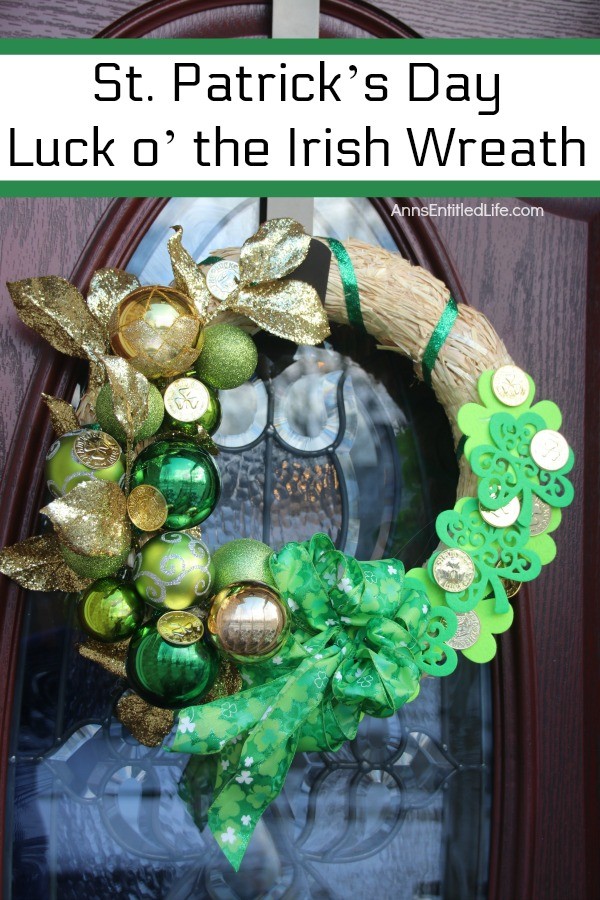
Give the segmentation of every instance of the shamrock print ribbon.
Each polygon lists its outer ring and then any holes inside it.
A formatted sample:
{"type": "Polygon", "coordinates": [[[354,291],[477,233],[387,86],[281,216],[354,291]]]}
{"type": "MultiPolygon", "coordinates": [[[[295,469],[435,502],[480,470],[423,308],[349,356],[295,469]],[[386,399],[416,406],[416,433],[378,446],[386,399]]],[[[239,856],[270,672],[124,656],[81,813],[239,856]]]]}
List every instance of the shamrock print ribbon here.
{"type": "Polygon", "coordinates": [[[242,677],[248,686],[244,691],[212,703],[181,710],[172,748],[177,751],[198,754],[219,754],[214,797],[208,816],[209,826],[233,867],[238,870],[253,831],[264,810],[280,792],[296,751],[335,750],[354,737],[363,714],[386,717],[417,695],[421,673],[448,675],[456,665],[456,652],[444,643],[456,631],[456,616],[446,607],[432,608],[419,581],[405,578],[402,564],[394,559],[362,563],[336,550],[328,536],[319,533],[307,543],[290,543],[271,558],[271,569],[278,588],[292,613],[293,625],[289,639],[277,656],[262,663],[241,667],[242,677]]]}

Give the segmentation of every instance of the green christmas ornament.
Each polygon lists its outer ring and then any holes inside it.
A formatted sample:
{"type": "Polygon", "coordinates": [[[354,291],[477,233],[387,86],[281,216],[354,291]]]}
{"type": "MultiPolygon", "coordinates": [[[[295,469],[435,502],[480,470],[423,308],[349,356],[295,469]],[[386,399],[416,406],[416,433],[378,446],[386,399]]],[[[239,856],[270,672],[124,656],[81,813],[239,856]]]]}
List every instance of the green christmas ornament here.
{"type": "Polygon", "coordinates": [[[174,645],[164,640],[158,632],[155,621],[140,628],[130,642],[126,663],[127,677],[133,689],[145,700],[153,705],[165,708],[180,708],[188,704],[197,703],[214,682],[218,669],[218,658],[211,646],[200,640],[188,645],[174,645]]]}
{"type": "Polygon", "coordinates": [[[172,530],[189,529],[199,524],[209,516],[217,504],[220,494],[220,478],[218,470],[211,456],[191,441],[177,437],[165,437],[146,447],[136,459],[132,468],[130,482],[131,489],[141,485],[150,485],[159,491],[165,499],[168,509],[165,528],[172,530]]]}
{"type": "Polygon", "coordinates": [[[147,541],[136,556],[133,571],[133,578],[135,589],[143,600],[155,608],[165,610],[181,610],[196,604],[214,591],[214,569],[207,546],[200,540],[188,534],[177,532],[168,532],[156,536],[147,541]]]}
{"type": "Polygon", "coordinates": [[[106,642],[120,641],[131,636],[142,623],[144,616],[144,605],[131,584],[125,583],[114,577],[106,577],[96,581],[82,594],[77,606],[78,616],[82,629],[95,639],[106,642]]]}
{"type": "MultiPolygon", "coordinates": [[[[96,401],[96,418],[102,429],[122,443],[126,442],[126,435],[124,429],[115,416],[113,404],[113,395],[111,386],[107,383],[101,388],[96,401]]],[[[135,441],[143,441],[156,433],[162,424],[164,413],[164,405],[160,391],[150,383],[148,395],[148,413],[140,429],[135,433],[135,441]]]]}
{"type": "Polygon", "coordinates": [[[258,356],[256,347],[251,337],[240,328],[227,324],[218,324],[205,328],[204,333],[204,345],[195,366],[198,377],[204,382],[216,389],[230,389],[238,387],[252,376],[256,368],[258,356]]]}
{"type": "Polygon", "coordinates": [[[210,435],[217,430],[221,421],[221,406],[216,391],[194,377],[185,376],[174,380],[164,390],[165,422],[167,426],[195,436],[198,432],[198,426],[202,426],[210,435]]]}
{"type": "Polygon", "coordinates": [[[129,555],[129,547],[121,555],[113,557],[101,556],[95,557],[78,554],[66,547],[61,545],[60,551],[65,561],[72,570],[82,577],[93,579],[97,579],[114,574],[125,564],[129,555]]]}
{"type": "Polygon", "coordinates": [[[120,483],[125,473],[125,459],[120,446],[109,434],[99,430],[82,429],[61,435],[51,446],[46,457],[46,465],[45,469],[48,489],[54,497],[62,497],[78,484],[92,478],[120,483]]]}
{"type": "Polygon", "coordinates": [[[238,539],[227,543],[218,549],[212,556],[215,571],[214,578],[214,590],[215,594],[233,583],[249,581],[258,581],[274,587],[275,583],[270,570],[269,560],[274,551],[267,545],[257,540],[249,539],[238,539]]]}

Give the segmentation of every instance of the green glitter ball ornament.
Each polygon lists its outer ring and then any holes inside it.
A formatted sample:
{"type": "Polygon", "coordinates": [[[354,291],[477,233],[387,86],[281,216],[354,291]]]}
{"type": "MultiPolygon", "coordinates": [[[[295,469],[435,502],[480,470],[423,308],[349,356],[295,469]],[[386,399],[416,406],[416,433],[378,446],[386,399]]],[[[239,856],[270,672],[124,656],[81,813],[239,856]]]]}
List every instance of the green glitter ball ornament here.
{"type": "Polygon", "coordinates": [[[126,663],[127,677],[133,689],[145,700],[153,705],[165,708],[181,708],[197,702],[213,684],[218,670],[218,658],[211,646],[201,640],[189,645],[173,645],[164,640],[157,631],[155,621],[140,628],[130,641],[126,663]]]}
{"type": "Polygon", "coordinates": [[[114,574],[126,563],[129,553],[129,546],[121,555],[112,557],[102,556],[94,557],[81,555],[64,546],[60,546],[60,551],[65,561],[74,572],[82,577],[93,579],[97,579],[114,574]]]}
{"type": "Polygon", "coordinates": [[[204,345],[195,366],[198,377],[207,384],[216,389],[232,389],[238,387],[249,379],[255,371],[258,357],[256,347],[251,337],[240,328],[227,324],[218,324],[205,328],[204,333],[204,345]]]}
{"type": "Polygon", "coordinates": [[[77,612],[82,629],[96,640],[107,642],[119,641],[131,636],[142,623],[144,616],[144,604],[132,586],[113,577],[106,577],[96,581],[82,593],[77,605],[77,612]]]}
{"type": "Polygon", "coordinates": [[[220,496],[220,475],[212,457],[193,442],[180,437],[166,437],[152,443],[141,452],[133,464],[130,481],[130,489],[143,485],[151,485],[163,495],[167,504],[168,513],[164,528],[171,530],[180,530],[192,528],[206,519],[214,509],[220,496]]]}
{"type": "MultiPolygon", "coordinates": [[[[126,435],[124,429],[117,419],[114,411],[113,400],[113,394],[111,386],[107,383],[101,389],[98,395],[95,408],[97,420],[103,430],[122,443],[126,443],[126,435]]],[[[155,386],[150,384],[148,396],[148,412],[143,424],[135,434],[135,442],[145,440],[155,434],[162,424],[164,413],[164,406],[162,397],[159,390],[155,386]]]]}
{"type": "Polygon", "coordinates": [[[275,583],[269,567],[269,559],[274,551],[267,545],[259,541],[251,539],[238,539],[227,543],[218,549],[212,557],[215,572],[214,583],[214,590],[215,594],[233,583],[252,581],[257,581],[275,587],[275,583]]]}
{"type": "Polygon", "coordinates": [[[156,536],[147,541],[136,556],[133,571],[133,580],[136,591],[145,602],[158,609],[167,610],[182,610],[197,603],[214,590],[214,569],[208,549],[203,541],[188,534],[177,532],[168,532],[156,536]]]}
{"type": "Polygon", "coordinates": [[[78,484],[91,479],[98,479],[119,483],[125,474],[125,459],[120,447],[111,436],[101,431],[82,429],[61,435],[51,446],[46,457],[45,472],[49,491],[55,497],[62,497],[78,484]]]}

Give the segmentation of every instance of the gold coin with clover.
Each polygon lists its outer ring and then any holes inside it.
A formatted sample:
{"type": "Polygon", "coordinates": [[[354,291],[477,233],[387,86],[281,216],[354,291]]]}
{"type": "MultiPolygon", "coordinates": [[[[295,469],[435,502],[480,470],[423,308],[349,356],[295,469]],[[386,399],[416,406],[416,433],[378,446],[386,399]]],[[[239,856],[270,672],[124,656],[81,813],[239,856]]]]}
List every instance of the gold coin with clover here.
{"type": "MultiPolygon", "coordinates": [[[[53,499],[42,510],[50,526],[42,533],[0,552],[0,570],[30,590],[78,592],[78,619],[88,638],[79,652],[127,681],[128,689],[115,706],[115,715],[142,743],[218,759],[207,823],[230,863],[238,869],[259,817],[282,789],[295,752],[339,749],[355,736],[362,716],[387,717],[418,696],[421,678],[452,674],[461,653],[478,664],[490,661],[497,650],[497,637],[510,627],[521,584],[533,580],[557,554],[553,535],[574,495],[568,476],[574,461],[556,404],[535,398],[535,383],[511,358],[487,319],[471,307],[456,303],[442,281],[396,254],[360,242],[311,237],[292,219],[268,220],[240,249],[222,250],[199,264],[186,251],[179,226],[167,242],[174,277],[171,285],[145,285],[123,270],[104,269],[94,273],[85,298],[76,287],[60,277],[36,277],[8,285],[18,315],[61,352],[89,360],[88,388],[77,410],[61,398],[45,397],[56,434],[45,465],[53,499]],[[299,344],[317,345],[329,336],[329,321],[345,323],[374,336],[381,353],[396,352],[412,359],[417,375],[433,388],[450,421],[460,458],[457,502],[435,520],[439,545],[422,567],[405,570],[401,559],[358,560],[338,549],[327,534],[273,548],[242,535],[220,547],[207,547],[199,528],[219,503],[221,480],[214,434],[220,423],[222,394],[251,379],[258,360],[252,335],[261,329],[299,344]]],[[[191,776],[180,787],[188,801],[195,787],[191,776]]]]}

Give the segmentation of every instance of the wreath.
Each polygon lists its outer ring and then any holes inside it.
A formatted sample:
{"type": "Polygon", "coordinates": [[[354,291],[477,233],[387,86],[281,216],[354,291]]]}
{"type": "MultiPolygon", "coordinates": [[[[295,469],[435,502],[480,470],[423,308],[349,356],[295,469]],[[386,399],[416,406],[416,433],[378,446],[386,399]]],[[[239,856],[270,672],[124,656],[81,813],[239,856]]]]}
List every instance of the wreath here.
{"type": "MultiPolygon", "coordinates": [[[[42,510],[47,526],[43,533],[0,551],[0,570],[28,589],[77,592],[80,623],[89,636],[79,652],[128,680],[129,689],[117,703],[115,713],[140,741],[190,754],[215,755],[218,760],[207,824],[236,870],[260,816],[280,791],[296,751],[335,750],[354,737],[363,715],[386,717],[417,696],[422,676],[448,676],[457,665],[457,652],[480,664],[494,657],[497,637],[513,622],[512,598],[556,556],[553,534],[574,494],[568,475],[575,458],[561,431],[561,414],[554,402],[535,400],[534,380],[514,364],[489,322],[476,310],[456,303],[440,280],[394,254],[359,242],[312,238],[292,219],[276,219],[264,224],[239,250],[228,249],[198,264],[184,248],[179,226],[167,242],[174,278],[171,286],[142,286],[128,272],[105,268],[93,274],[86,300],[75,286],[57,276],[34,278],[8,284],[18,315],[62,353],[90,360],[88,389],[77,411],[62,399],[45,396],[57,437],[47,454],[46,475],[53,498],[42,510]],[[209,551],[198,528],[219,502],[220,478],[212,436],[220,422],[219,392],[237,387],[253,375],[258,355],[250,333],[260,328],[300,344],[319,344],[329,335],[329,319],[374,335],[380,349],[410,357],[417,375],[433,388],[449,419],[461,461],[456,504],[435,520],[440,544],[424,566],[406,571],[398,558],[361,562],[337,549],[325,533],[275,549],[243,537],[209,551]]],[[[180,789],[193,802],[193,759],[180,789]]]]}

